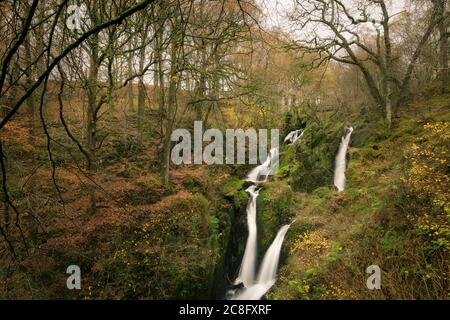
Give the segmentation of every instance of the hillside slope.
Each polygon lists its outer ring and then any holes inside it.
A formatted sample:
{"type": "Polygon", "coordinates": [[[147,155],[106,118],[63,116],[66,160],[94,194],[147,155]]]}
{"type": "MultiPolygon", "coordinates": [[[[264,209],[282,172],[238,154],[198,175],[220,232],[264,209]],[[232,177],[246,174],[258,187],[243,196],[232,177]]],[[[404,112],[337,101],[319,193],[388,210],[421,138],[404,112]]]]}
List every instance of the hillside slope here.
{"type": "MultiPolygon", "coordinates": [[[[330,181],[307,192],[295,192],[295,212],[296,222],[290,232],[285,248],[285,259],[280,272],[278,283],[268,295],[268,299],[447,299],[449,295],[449,265],[450,235],[449,231],[450,197],[449,161],[450,125],[450,96],[438,96],[414,105],[402,113],[395,128],[391,132],[380,126],[369,129],[360,123],[355,128],[353,145],[350,151],[345,193],[336,193],[330,181]],[[381,290],[369,290],[366,285],[367,277],[366,268],[377,264],[381,269],[381,290]]],[[[306,189],[298,180],[295,167],[300,155],[311,158],[315,152],[306,151],[311,145],[306,137],[294,150],[288,151],[278,179],[296,189],[306,189]]],[[[322,175],[330,177],[327,171],[322,175]]]]}

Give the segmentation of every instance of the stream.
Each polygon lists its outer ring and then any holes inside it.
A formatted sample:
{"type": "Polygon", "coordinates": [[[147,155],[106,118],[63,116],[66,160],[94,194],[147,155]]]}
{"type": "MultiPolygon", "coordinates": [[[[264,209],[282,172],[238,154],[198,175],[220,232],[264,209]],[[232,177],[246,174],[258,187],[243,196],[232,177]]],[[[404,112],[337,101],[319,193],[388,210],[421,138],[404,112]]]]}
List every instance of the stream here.
{"type": "MultiPolygon", "coordinates": [[[[257,198],[262,187],[262,183],[267,182],[270,176],[274,174],[279,162],[279,150],[275,148],[270,151],[266,160],[260,165],[251,170],[248,175],[246,181],[252,184],[246,191],[250,196],[246,210],[248,234],[244,253],[241,263],[238,275],[233,283],[234,289],[227,290],[227,298],[233,300],[257,300],[262,299],[265,295],[276,282],[278,266],[282,247],[285,237],[294,220],[291,224],[282,226],[279,230],[275,238],[267,250],[257,272],[257,198]]],[[[345,183],[346,157],[350,142],[351,135],[353,132],[353,127],[345,127],[346,134],[342,138],[335,161],[335,165],[334,184],[340,193],[344,190],[345,183]]],[[[287,144],[292,145],[299,141],[306,130],[297,130],[288,134],[284,141],[287,144]]]]}

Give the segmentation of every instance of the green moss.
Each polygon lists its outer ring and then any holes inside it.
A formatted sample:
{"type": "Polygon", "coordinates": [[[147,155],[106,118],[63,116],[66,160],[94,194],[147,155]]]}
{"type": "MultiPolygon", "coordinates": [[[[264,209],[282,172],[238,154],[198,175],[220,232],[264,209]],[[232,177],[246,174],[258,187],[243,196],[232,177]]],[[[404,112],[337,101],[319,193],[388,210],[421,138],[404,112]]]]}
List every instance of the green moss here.
{"type": "Polygon", "coordinates": [[[345,190],[345,194],[349,200],[353,200],[357,198],[358,197],[360,193],[360,189],[358,188],[354,188],[350,187],[345,190]]]}
{"type": "Polygon", "coordinates": [[[287,178],[290,174],[290,172],[294,169],[293,165],[294,163],[292,160],[295,156],[294,148],[291,146],[283,146],[281,147],[280,158],[279,167],[277,173],[276,171],[276,176],[280,178],[287,178]]]}
{"type": "Polygon", "coordinates": [[[248,201],[248,196],[244,189],[245,181],[237,178],[230,178],[223,186],[221,191],[225,198],[231,200],[233,204],[236,209],[241,209],[245,208],[248,201]]]}
{"type": "Polygon", "coordinates": [[[257,202],[258,214],[257,213],[259,243],[264,252],[274,238],[280,227],[285,224],[291,223],[294,213],[294,205],[293,205],[295,198],[294,193],[291,188],[286,182],[280,181],[275,181],[267,184],[260,192],[257,202]]]}
{"type": "MultiPolygon", "coordinates": [[[[325,126],[309,125],[306,130],[301,140],[293,146],[291,152],[287,152],[285,161],[289,169],[289,174],[291,183],[295,190],[300,191],[311,191],[322,186],[330,185],[332,180],[334,158],[337,152],[340,140],[342,136],[342,124],[338,123],[331,123],[325,126]]],[[[285,173],[287,169],[282,167],[285,173]]]]}
{"type": "Polygon", "coordinates": [[[242,190],[244,186],[245,181],[237,178],[232,177],[234,178],[230,178],[224,185],[222,189],[222,193],[223,192],[225,196],[232,196],[238,191],[242,190]]]}
{"type": "Polygon", "coordinates": [[[316,196],[324,199],[328,199],[331,195],[332,193],[332,189],[328,186],[324,186],[326,187],[320,187],[316,189],[311,193],[316,196]]]}

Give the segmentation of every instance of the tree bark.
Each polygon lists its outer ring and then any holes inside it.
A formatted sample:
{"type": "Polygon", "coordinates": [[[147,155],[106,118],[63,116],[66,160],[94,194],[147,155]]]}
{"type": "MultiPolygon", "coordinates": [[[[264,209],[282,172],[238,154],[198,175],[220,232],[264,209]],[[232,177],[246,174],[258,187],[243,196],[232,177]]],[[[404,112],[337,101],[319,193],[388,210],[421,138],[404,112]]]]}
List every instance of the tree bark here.
{"type": "MultiPolygon", "coordinates": [[[[99,62],[99,51],[98,53],[99,37],[96,33],[92,38],[90,46],[90,60],[87,90],[88,102],[87,109],[86,140],[87,150],[89,154],[90,161],[87,168],[88,173],[91,174],[96,171],[96,147],[97,143],[96,138],[96,127],[97,121],[96,116],[97,102],[98,84],[99,62]]],[[[93,215],[96,211],[96,203],[95,190],[93,186],[89,185],[88,187],[88,191],[90,199],[90,207],[89,212],[93,215]]]]}
{"type": "Polygon", "coordinates": [[[390,129],[392,126],[393,109],[392,106],[393,82],[393,77],[392,73],[393,71],[392,48],[390,37],[390,25],[389,27],[390,20],[390,16],[384,1],[380,1],[380,5],[383,13],[383,21],[382,23],[384,35],[385,63],[385,77],[384,81],[386,82],[385,103],[385,111],[387,123],[390,129]]]}
{"type": "Polygon", "coordinates": [[[447,0],[438,0],[438,7],[439,17],[440,21],[438,26],[439,30],[439,34],[440,38],[439,37],[440,57],[440,70],[441,92],[444,94],[449,91],[449,74],[448,41],[448,35],[447,28],[448,24],[445,19],[447,12],[447,0]]]}
{"type": "MultiPolygon", "coordinates": [[[[134,109],[134,102],[133,85],[133,81],[129,81],[127,88],[128,106],[127,110],[131,113],[134,109]]],[[[128,47],[130,52],[129,53],[127,57],[127,68],[128,73],[127,77],[129,77],[133,76],[134,72],[133,71],[133,57],[131,39],[128,47]]]]}
{"type": "Polygon", "coordinates": [[[164,146],[164,184],[168,186],[170,179],[169,175],[170,173],[170,163],[171,135],[173,128],[174,119],[175,115],[174,112],[175,108],[176,100],[177,85],[178,81],[175,71],[176,70],[177,58],[176,45],[172,43],[171,64],[172,64],[171,71],[171,75],[169,87],[168,92],[168,99],[167,108],[168,106],[166,121],[165,139],[164,146]]]}
{"type": "MultiPolygon", "coordinates": [[[[138,112],[137,116],[138,126],[138,131],[139,143],[142,143],[143,127],[143,122],[145,115],[145,103],[146,89],[144,81],[144,76],[142,73],[139,77],[138,98],[138,112]]],[[[145,46],[143,46],[140,50],[139,65],[139,69],[141,74],[144,70],[145,60],[145,46]]]]}

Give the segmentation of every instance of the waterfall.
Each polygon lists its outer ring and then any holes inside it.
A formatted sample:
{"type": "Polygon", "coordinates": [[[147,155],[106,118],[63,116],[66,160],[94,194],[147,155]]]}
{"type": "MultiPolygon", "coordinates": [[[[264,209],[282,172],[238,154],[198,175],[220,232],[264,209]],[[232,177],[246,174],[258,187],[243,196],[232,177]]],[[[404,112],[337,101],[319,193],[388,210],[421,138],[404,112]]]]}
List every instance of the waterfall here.
{"type": "Polygon", "coordinates": [[[344,191],[345,183],[346,157],[348,148],[350,141],[351,135],[353,131],[353,127],[346,128],[347,134],[342,139],[339,149],[338,153],[335,160],[335,165],[334,184],[338,190],[340,192],[344,191]]]}
{"type": "Polygon", "coordinates": [[[293,144],[299,140],[303,135],[305,130],[296,130],[291,132],[290,132],[286,137],[284,141],[287,144],[293,144]]]}
{"type": "Polygon", "coordinates": [[[278,264],[279,259],[282,245],[286,234],[291,225],[285,225],[280,229],[271,245],[267,251],[263,259],[258,276],[257,283],[269,283],[274,284],[276,280],[276,276],[278,264]]]}
{"type": "Polygon", "coordinates": [[[239,291],[233,298],[235,300],[260,300],[264,295],[276,282],[277,271],[281,249],[285,236],[290,226],[291,225],[285,225],[280,229],[265,255],[261,265],[256,283],[252,286],[246,287],[239,291]]]}
{"type": "MultiPolygon", "coordinates": [[[[286,225],[282,227],[266,252],[259,270],[257,279],[255,279],[257,251],[257,234],[256,211],[256,203],[259,193],[258,185],[262,182],[266,182],[269,176],[274,174],[279,161],[279,150],[273,147],[264,163],[255,168],[248,174],[247,181],[254,184],[246,190],[250,194],[250,198],[247,207],[248,236],[245,249],[238,276],[234,282],[234,285],[243,284],[243,288],[239,289],[232,289],[227,292],[227,298],[239,300],[260,300],[268,290],[275,284],[281,249],[284,239],[290,225],[286,225]]],[[[289,134],[285,140],[294,143],[303,136],[304,130],[297,130],[289,134]]]]}
{"type": "Polygon", "coordinates": [[[250,195],[250,197],[247,208],[247,218],[248,228],[249,232],[246,244],[245,250],[238,277],[235,281],[235,284],[243,283],[244,286],[247,287],[251,286],[255,280],[255,270],[257,250],[257,234],[256,211],[256,201],[259,194],[259,191],[255,185],[254,185],[246,190],[250,195]]]}
{"type": "Polygon", "coordinates": [[[251,182],[257,184],[261,182],[266,182],[269,176],[275,173],[274,172],[279,160],[279,153],[278,148],[272,148],[270,152],[264,163],[257,167],[252,170],[248,175],[246,181],[251,182]]]}

